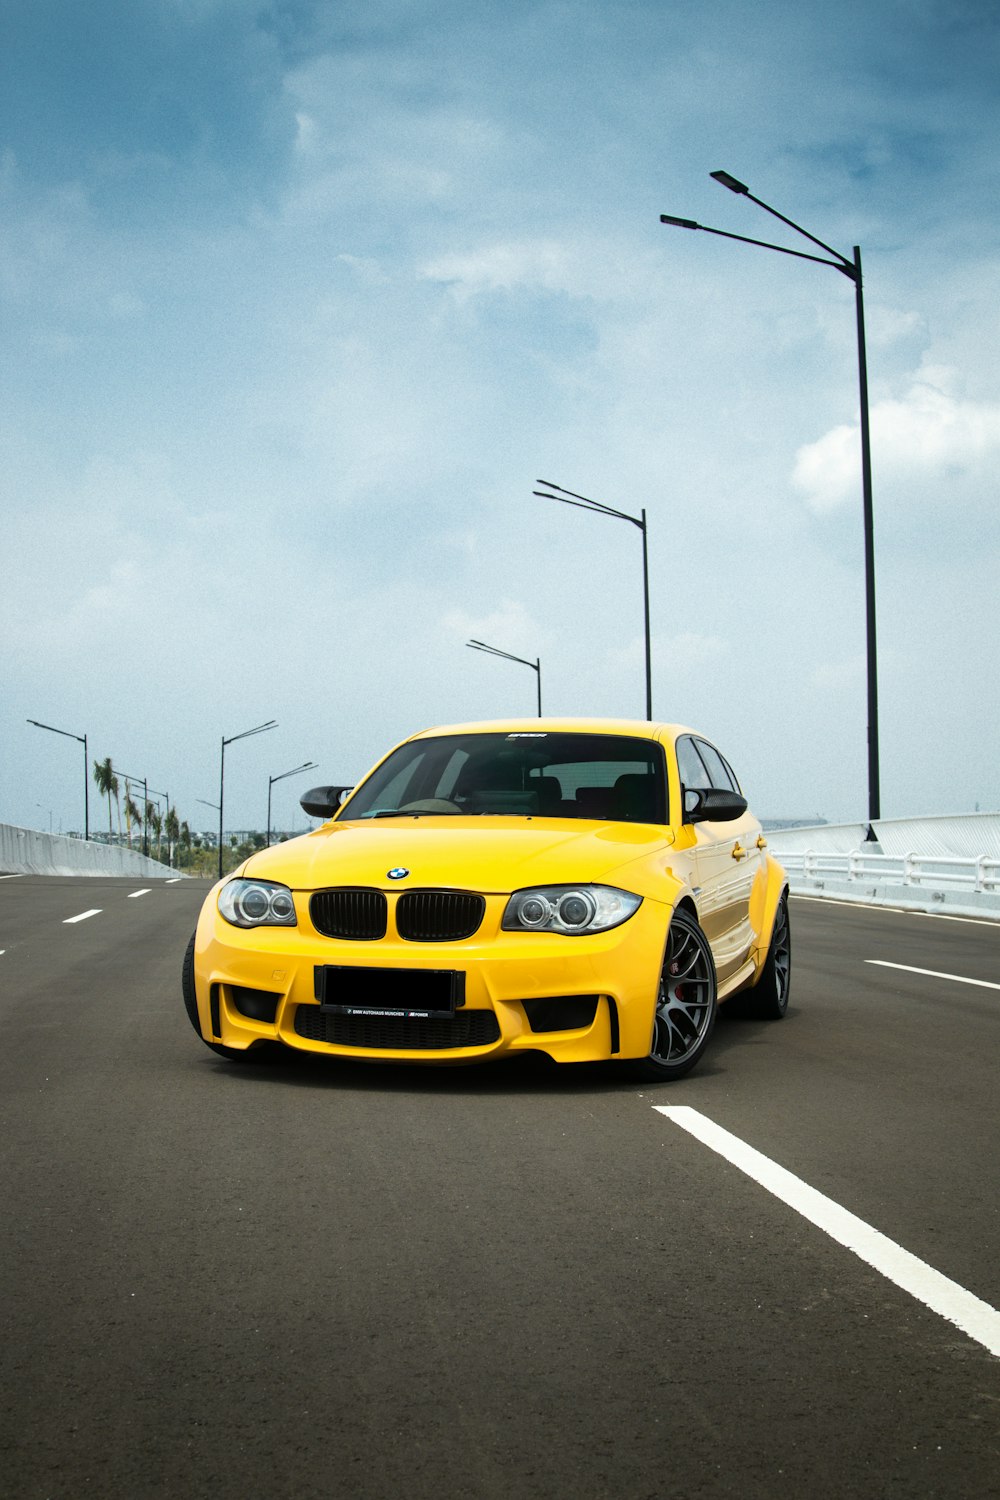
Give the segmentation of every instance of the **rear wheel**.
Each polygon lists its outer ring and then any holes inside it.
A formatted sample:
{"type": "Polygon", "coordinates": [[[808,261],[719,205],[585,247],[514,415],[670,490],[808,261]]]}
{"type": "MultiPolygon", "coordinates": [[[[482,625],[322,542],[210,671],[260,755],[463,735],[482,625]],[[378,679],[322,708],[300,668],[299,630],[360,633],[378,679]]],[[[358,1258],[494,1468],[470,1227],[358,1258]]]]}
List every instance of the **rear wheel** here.
{"type": "Polygon", "coordinates": [[[668,1081],[686,1074],[696,1064],[707,1044],[715,1024],[717,1010],[715,966],[708,941],[693,917],[683,909],[673,914],[668,935],[665,958],[659,982],[650,1055],[633,1067],[639,1076],[650,1081],[668,1081]]]}
{"type": "Polygon", "coordinates": [[[790,930],[787,896],[782,896],[777,906],[768,953],[757,985],[744,996],[746,1013],[762,1019],[781,1019],[786,1013],[789,999],[791,959],[790,930]]]}

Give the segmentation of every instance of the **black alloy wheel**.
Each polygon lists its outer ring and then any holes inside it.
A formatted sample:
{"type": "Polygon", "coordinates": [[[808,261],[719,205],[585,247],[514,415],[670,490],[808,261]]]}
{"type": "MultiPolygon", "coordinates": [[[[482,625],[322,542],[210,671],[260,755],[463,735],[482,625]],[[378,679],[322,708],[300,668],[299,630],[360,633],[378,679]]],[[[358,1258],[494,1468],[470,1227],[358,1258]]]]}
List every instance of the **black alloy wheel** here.
{"type": "Polygon", "coordinates": [[[777,906],[768,953],[757,985],[746,994],[747,1013],[761,1019],[781,1019],[786,1015],[790,990],[791,955],[790,928],[787,895],[782,895],[777,906]]]}
{"type": "Polygon", "coordinates": [[[668,934],[665,957],[658,988],[651,1049],[648,1057],[635,1066],[639,1076],[651,1081],[668,1081],[686,1074],[698,1061],[708,1042],[715,1024],[717,1010],[715,966],[708,940],[692,916],[684,909],[673,914],[668,934]]]}

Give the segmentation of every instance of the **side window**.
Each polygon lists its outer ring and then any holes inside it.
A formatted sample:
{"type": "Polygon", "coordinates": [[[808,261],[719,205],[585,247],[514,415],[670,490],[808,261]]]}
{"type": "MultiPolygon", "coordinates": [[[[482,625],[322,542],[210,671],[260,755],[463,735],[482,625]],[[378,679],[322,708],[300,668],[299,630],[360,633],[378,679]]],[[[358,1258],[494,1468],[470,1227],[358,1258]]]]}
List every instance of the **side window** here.
{"type": "Polygon", "coordinates": [[[691,737],[683,736],[677,742],[677,753],[680,778],[685,789],[708,789],[712,784],[708,770],[691,737]]]}
{"type": "Polygon", "coordinates": [[[738,787],[725,761],[715,748],[703,740],[698,740],[697,748],[708,769],[712,786],[727,791],[739,791],[738,787]]]}
{"type": "Polygon", "coordinates": [[[728,761],[724,757],[720,757],[729,775],[732,785],[736,791],[742,795],[742,789],[736,775],[728,761]]]}

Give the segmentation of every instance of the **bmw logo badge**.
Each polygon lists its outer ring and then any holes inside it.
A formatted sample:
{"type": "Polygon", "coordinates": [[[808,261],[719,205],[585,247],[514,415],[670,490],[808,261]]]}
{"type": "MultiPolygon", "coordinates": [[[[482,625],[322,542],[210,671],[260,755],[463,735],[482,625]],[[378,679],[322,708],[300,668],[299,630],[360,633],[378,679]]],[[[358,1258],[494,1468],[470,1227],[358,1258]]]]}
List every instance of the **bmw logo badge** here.
{"type": "Polygon", "coordinates": [[[389,879],[396,880],[402,879],[409,875],[410,871],[404,867],[394,867],[387,872],[389,879]]]}

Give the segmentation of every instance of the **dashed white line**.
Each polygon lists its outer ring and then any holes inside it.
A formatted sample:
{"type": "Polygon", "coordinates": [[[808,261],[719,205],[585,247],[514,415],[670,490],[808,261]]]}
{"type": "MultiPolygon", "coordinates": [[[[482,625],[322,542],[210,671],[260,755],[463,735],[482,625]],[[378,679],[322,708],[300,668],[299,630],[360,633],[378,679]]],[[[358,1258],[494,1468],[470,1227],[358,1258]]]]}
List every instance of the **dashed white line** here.
{"type": "Polygon", "coordinates": [[[102,909],[90,909],[75,916],[64,920],[64,925],[80,922],[100,913],[102,909]]]}
{"type": "Polygon", "coordinates": [[[979,980],[963,976],[900,964],[888,961],[868,959],[864,961],[869,964],[907,972],[995,990],[1000,990],[1000,983],[979,980]]]}
{"type": "Polygon", "coordinates": [[[684,1106],[654,1106],[655,1109],[720,1155],[903,1290],[952,1323],[994,1355],[1000,1357],[1000,1312],[939,1272],[693,1108],[684,1106]]]}
{"type": "Polygon", "coordinates": [[[135,899],[151,892],[151,888],[144,888],[128,894],[128,899],[135,899]]]}

